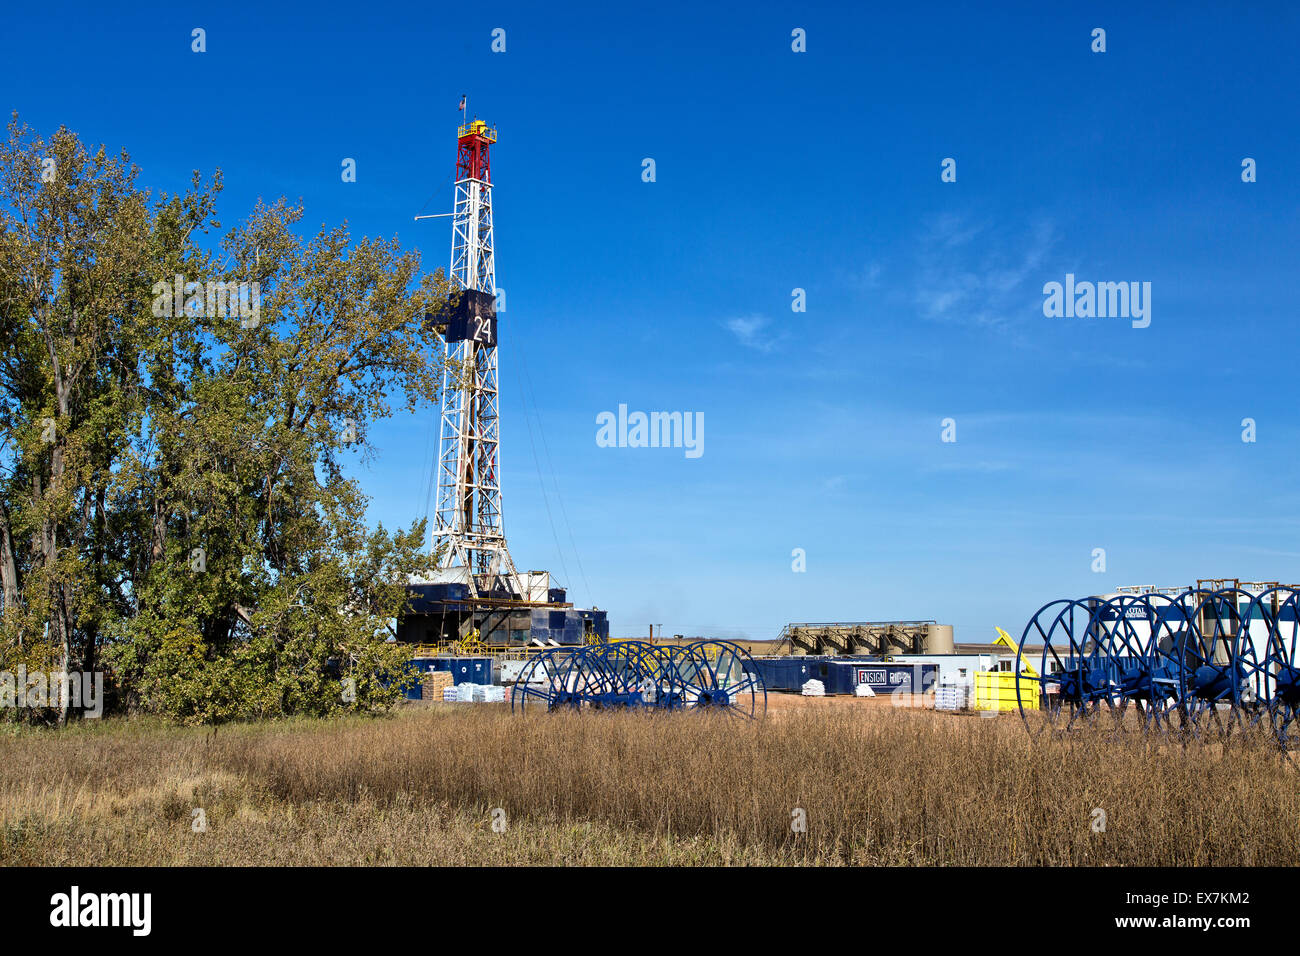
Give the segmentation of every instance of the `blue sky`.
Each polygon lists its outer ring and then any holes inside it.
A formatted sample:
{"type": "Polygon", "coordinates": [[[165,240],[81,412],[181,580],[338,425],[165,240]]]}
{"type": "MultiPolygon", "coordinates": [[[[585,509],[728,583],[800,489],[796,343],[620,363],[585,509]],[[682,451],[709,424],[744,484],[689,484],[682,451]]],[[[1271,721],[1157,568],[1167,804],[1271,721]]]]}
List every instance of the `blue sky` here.
{"type": "MultiPolygon", "coordinates": [[[[258,198],[303,200],[306,230],[347,219],[355,236],[394,236],[422,251],[428,269],[448,262],[449,221],[412,222],[414,213],[450,210],[459,96],[500,131],[493,158],[498,284],[507,290],[501,358],[505,522],[516,564],[557,573],[576,602],[609,609],[613,632],[772,637],[786,621],[933,619],[957,625],[958,640],[990,640],[994,624],[1016,633],[1042,603],[1132,584],[1181,585],[1200,577],[1300,580],[1295,453],[1300,427],[1293,359],[1300,255],[1300,140],[1296,128],[1295,7],[1010,3],[994,14],[968,5],[650,4],[192,4],[139,5],[25,5],[6,14],[0,103],[46,135],[63,123],[88,141],[130,150],[148,186],[180,190],[194,170],[224,170],[223,221],[233,224],[258,198]],[[596,415],[619,407],[704,413],[704,453],[596,446],[596,415]],[[1044,282],[1078,280],[1151,282],[1151,323],[1043,316],[1044,282]],[[207,53],[190,52],[192,28],[207,30],[207,53]],[[357,159],[357,182],[341,182],[342,158],[357,159]],[[1257,160],[1258,182],[1242,183],[1242,158],[1257,160]],[[957,182],[939,181],[943,158],[957,160],[957,182]],[[956,420],[956,443],[940,442],[943,418],[956,420]],[[792,29],[806,30],[807,53],[791,51],[792,29]],[[792,289],[806,289],[807,312],[791,311],[792,289]],[[1106,53],[1091,52],[1093,28],[1106,29],[1106,53]],[[492,29],[506,30],[506,52],[491,52],[492,29]],[[792,549],[805,549],[807,572],[792,572],[792,549]],[[1257,442],[1241,441],[1245,417],[1256,419],[1257,442]],[[1106,549],[1106,573],[1092,572],[1094,548],[1106,549]],[[656,182],[641,181],[645,157],[656,160],[656,182]]],[[[375,460],[358,467],[375,519],[394,526],[422,516],[436,414],[430,410],[375,429],[375,460]]]]}

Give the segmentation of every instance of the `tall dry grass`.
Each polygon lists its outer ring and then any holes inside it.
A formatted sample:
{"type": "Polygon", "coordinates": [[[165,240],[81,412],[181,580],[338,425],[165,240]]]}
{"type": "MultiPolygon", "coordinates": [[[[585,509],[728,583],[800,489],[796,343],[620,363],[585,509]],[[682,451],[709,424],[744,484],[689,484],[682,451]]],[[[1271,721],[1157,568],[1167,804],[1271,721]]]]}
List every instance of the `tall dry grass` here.
{"type": "Polygon", "coordinates": [[[0,862],[47,864],[332,864],[598,863],[1295,865],[1300,859],[1300,836],[1288,822],[1300,814],[1300,789],[1294,767],[1266,746],[1209,747],[1089,734],[1032,743],[1014,717],[986,720],[888,708],[783,712],[780,719],[748,724],[703,715],[587,714],[519,718],[497,707],[435,706],[386,719],[243,726],[212,733],[116,720],[59,733],[26,731],[0,739],[0,862]],[[492,809],[504,809],[509,826],[503,834],[492,830],[492,809]],[[193,832],[193,808],[203,808],[208,831],[193,832]],[[806,812],[806,833],[790,829],[795,808],[806,812]],[[1095,808],[1106,813],[1105,832],[1094,832],[1095,808]]]}

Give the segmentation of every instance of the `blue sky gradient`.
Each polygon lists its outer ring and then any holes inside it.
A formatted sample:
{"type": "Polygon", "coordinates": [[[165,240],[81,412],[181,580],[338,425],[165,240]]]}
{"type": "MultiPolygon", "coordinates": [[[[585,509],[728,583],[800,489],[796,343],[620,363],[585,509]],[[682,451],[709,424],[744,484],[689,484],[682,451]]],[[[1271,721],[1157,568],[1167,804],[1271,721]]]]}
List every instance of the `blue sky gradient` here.
{"type": "MultiPolygon", "coordinates": [[[[224,170],[223,222],[234,223],[260,198],[302,200],[307,231],[346,219],[355,236],[394,236],[422,251],[427,269],[447,265],[449,221],[412,222],[415,213],[450,211],[459,96],[500,131],[493,158],[498,284],[507,290],[501,361],[505,527],[518,567],[552,570],[580,604],[608,608],[614,635],[643,634],[651,621],[670,634],[772,638],[786,621],[932,619],[957,625],[958,640],[987,641],[998,624],[1017,634],[1041,604],[1130,584],[1180,585],[1208,576],[1300,580],[1295,453],[1300,430],[1295,374],[1300,153],[1295,106],[1300,13],[1285,3],[1249,11],[1233,5],[1009,4],[993,13],[965,5],[658,4],[618,8],[603,4],[195,4],[22,6],[6,13],[1,104],[47,135],[63,123],[87,141],[130,150],[146,185],[179,191],[195,170],[224,170]],[[1086,280],[1151,282],[1152,325],[1136,330],[1124,319],[1045,318],[1042,286],[1069,273],[1086,280]],[[596,446],[596,415],[619,407],[704,413],[704,454],[596,446]],[[206,29],[208,53],[190,52],[192,28],[206,29]],[[341,182],[342,158],[357,159],[357,183],[341,182]],[[944,157],[957,159],[957,182],[939,181],[944,157]],[[1258,182],[1242,183],[1242,158],[1257,160],[1258,182]],[[1093,27],[1107,30],[1107,52],[1090,51],[1093,27]],[[940,442],[941,419],[955,419],[957,442],[940,442]],[[807,53],[791,52],[793,28],[807,30],[807,53]],[[792,289],[806,289],[807,312],[791,312],[792,289]],[[792,548],[806,550],[807,572],[791,571],[792,548]],[[506,29],[506,53],[489,49],[495,27],[506,29]],[[1245,417],[1257,420],[1257,442],[1241,441],[1245,417]],[[657,182],[641,181],[644,157],[656,160],[657,182]],[[1093,548],[1106,549],[1107,572],[1093,573],[1093,548]]],[[[424,515],[437,414],[431,408],[374,429],[375,459],[357,465],[375,517],[391,527],[424,515]]]]}

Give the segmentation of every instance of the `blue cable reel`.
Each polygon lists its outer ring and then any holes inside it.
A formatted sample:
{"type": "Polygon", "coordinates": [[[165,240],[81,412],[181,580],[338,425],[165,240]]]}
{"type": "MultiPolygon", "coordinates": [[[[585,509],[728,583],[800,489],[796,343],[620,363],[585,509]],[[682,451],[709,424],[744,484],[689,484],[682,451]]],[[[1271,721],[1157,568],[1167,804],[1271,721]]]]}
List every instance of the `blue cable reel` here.
{"type": "Polygon", "coordinates": [[[1017,700],[1022,719],[1032,735],[1063,733],[1094,725],[1103,710],[1114,711],[1116,698],[1110,658],[1107,649],[1108,635],[1095,606],[1084,600],[1063,599],[1046,604],[1029,621],[1018,645],[1016,680],[1017,700]],[[1028,664],[1033,673],[1021,665],[1028,664]]]}
{"type": "Polygon", "coordinates": [[[606,709],[639,706],[645,701],[638,681],[641,673],[634,663],[629,666],[629,658],[636,653],[637,648],[628,648],[613,657],[608,656],[606,645],[552,648],[532,658],[521,672],[514,686],[511,698],[513,711],[526,713],[530,710],[580,710],[584,708],[606,709]]]}
{"type": "Polygon", "coordinates": [[[1252,732],[1266,722],[1273,685],[1268,676],[1268,639],[1261,640],[1251,621],[1262,620],[1256,598],[1242,589],[1232,588],[1209,592],[1189,592],[1182,598],[1191,608],[1191,625],[1185,632],[1179,649],[1181,705],[1184,729],[1194,738],[1205,740],[1225,740],[1241,732],[1252,732]]]}
{"type": "Polygon", "coordinates": [[[1112,688],[1107,702],[1117,730],[1124,732],[1135,729],[1144,731],[1167,726],[1171,715],[1177,712],[1178,684],[1175,656],[1177,621],[1183,617],[1180,606],[1164,595],[1123,595],[1103,601],[1094,607],[1092,627],[1100,643],[1101,656],[1112,688]],[[1169,613],[1169,606],[1176,608],[1176,613],[1169,613]]]}
{"type": "Polygon", "coordinates": [[[522,670],[511,696],[512,711],[525,714],[531,711],[638,709],[673,710],[704,710],[750,719],[766,714],[766,692],[748,653],[736,643],[721,641],[700,641],[687,645],[655,645],[642,641],[619,641],[579,647],[553,648],[534,657],[522,670]]]}
{"type": "Polygon", "coordinates": [[[1276,587],[1257,595],[1256,602],[1257,612],[1267,634],[1265,669],[1267,684],[1267,708],[1273,733],[1284,751],[1290,753],[1298,743],[1296,720],[1300,713],[1300,594],[1288,587],[1276,587]]]}
{"type": "Polygon", "coordinates": [[[1019,642],[1016,685],[1022,719],[1031,733],[1062,732],[1095,725],[1107,713],[1120,731],[1177,731],[1190,740],[1228,741],[1266,735],[1289,753],[1300,741],[1300,591],[1277,585],[1256,595],[1239,588],[1187,591],[1174,596],[1158,593],[1050,602],[1031,618],[1019,642]]]}
{"type": "Polygon", "coordinates": [[[586,666],[584,648],[554,648],[533,656],[523,669],[512,688],[511,699],[511,712],[526,713],[542,710],[580,709],[589,695],[588,686],[592,678],[590,668],[586,666]]]}
{"type": "Polygon", "coordinates": [[[657,707],[663,696],[661,683],[662,673],[656,647],[648,642],[638,641],[623,641],[612,644],[591,645],[584,649],[595,676],[590,686],[591,696],[590,705],[596,709],[619,709],[643,707],[657,707]]]}
{"type": "Polygon", "coordinates": [[[1176,721],[1181,721],[1181,677],[1182,667],[1179,657],[1179,648],[1191,626],[1191,616],[1181,595],[1174,597],[1158,593],[1141,596],[1149,611],[1149,632],[1146,655],[1146,666],[1150,674],[1148,716],[1143,729],[1169,731],[1176,721]]]}
{"type": "Polygon", "coordinates": [[[749,654],[736,643],[717,640],[705,640],[668,649],[671,675],[670,690],[675,707],[719,713],[739,719],[754,719],[765,715],[767,703],[766,689],[749,654]]]}

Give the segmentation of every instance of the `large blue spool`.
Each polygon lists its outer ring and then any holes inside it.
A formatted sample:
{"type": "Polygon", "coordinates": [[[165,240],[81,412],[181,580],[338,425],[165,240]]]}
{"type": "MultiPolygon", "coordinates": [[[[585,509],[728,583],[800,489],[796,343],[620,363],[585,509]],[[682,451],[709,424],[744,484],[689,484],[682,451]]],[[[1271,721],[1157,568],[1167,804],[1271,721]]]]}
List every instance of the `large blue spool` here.
{"type": "Polygon", "coordinates": [[[1237,587],[1058,601],[1045,605],[1027,624],[1018,648],[1017,689],[1022,717],[1031,732],[1074,730],[1096,725],[1100,715],[1110,715],[1113,730],[1176,730],[1191,737],[1222,739],[1271,724],[1278,741],[1288,748],[1300,710],[1300,595],[1294,587],[1275,586],[1253,592],[1237,587]]]}
{"type": "Polygon", "coordinates": [[[642,641],[620,641],[549,650],[533,658],[522,670],[511,694],[512,709],[525,714],[531,710],[705,710],[748,718],[761,717],[766,711],[766,690],[748,653],[736,643],[721,641],[700,641],[685,645],[658,646],[642,641]]]}

